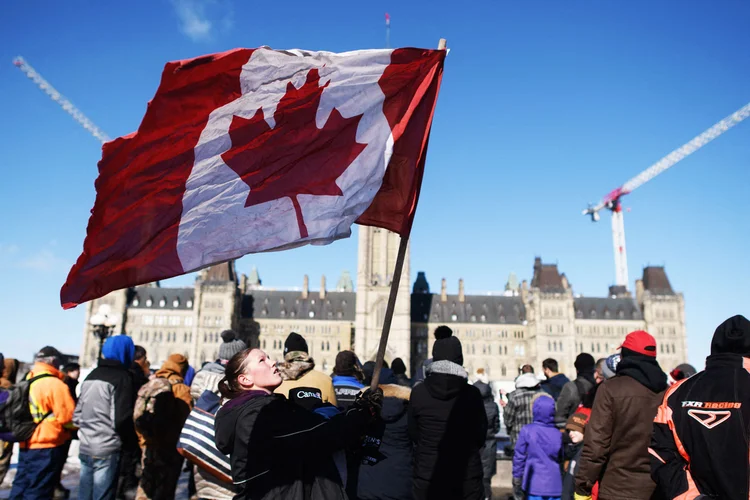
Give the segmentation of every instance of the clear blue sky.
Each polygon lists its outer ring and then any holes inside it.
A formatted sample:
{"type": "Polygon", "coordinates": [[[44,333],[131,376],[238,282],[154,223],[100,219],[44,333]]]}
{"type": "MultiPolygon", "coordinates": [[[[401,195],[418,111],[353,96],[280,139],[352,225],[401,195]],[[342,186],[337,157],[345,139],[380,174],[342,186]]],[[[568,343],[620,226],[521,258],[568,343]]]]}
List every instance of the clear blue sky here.
{"type": "MultiPolygon", "coordinates": [[[[607,1],[345,2],[266,2],[162,0],[130,2],[53,1],[5,2],[0,23],[0,214],[0,352],[26,359],[42,345],[53,344],[68,352],[78,352],[83,328],[83,307],[63,312],[57,295],[70,267],[81,252],[101,146],[15,68],[10,59],[20,54],[112,137],[135,131],[157,86],[165,62],[238,47],[304,48],[337,51],[384,46],[384,11],[392,14],[392,46],[434,47],[443,36],[451,47],[433,128],[425,180],[412,238],[412,279],[423,269],[434,289],[445,276],[452,292],[463,276],[468,293],[502,289],[510,271],[529,280],[535,255],[559,264],[578,293],[603,296],[615,277],[608,214],[596,226],[579,214],[584,207],[750,100],[750,3],[743,1],[607,1]]],[[[750,281],[748,190],[750,186],[750,123],[750,119],[625,199],[631,285],[647,264],[665,265],[674,288],[685,293],[691,362],[702,365],[714,327],[733,313],[749,315],[748,288],[750,281]]],[[[345,268],[356,274],[356,237],[326,247],[244,257],[237,265],[245,273],[256,264],[266,286],[300,286],[305,273],[315,285],[324,273],[331,284],[345,268]]],[[[182,277],[170,283],[188,284],[192,278],[182,277]]]]}

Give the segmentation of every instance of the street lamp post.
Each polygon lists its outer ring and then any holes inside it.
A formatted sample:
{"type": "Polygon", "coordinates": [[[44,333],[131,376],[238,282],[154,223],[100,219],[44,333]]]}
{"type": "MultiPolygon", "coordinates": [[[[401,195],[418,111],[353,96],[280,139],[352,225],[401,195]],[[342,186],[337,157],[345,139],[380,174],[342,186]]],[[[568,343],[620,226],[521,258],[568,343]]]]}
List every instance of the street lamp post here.
{"type": "Polygon", "coordinates": [[[103,344],[109,335],[110,335],[117,324],[116,317],[111,314],[111,309],[109,305],[103,304],[99,308],[96,314],[92,315],[89,321],[90,324],[93,328],[93,332],[99,339],[99,352],[98,359],[101,359],[102,354],[103,344]]]}

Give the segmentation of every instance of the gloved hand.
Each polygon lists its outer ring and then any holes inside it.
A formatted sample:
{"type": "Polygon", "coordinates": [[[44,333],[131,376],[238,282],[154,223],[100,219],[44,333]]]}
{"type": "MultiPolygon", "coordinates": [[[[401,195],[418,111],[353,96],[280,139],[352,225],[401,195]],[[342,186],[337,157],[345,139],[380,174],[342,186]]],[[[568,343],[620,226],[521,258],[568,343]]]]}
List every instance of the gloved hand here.
{"type": "Polygon", "coordinates": [[[358,395],[353,405],[356,408],[364,409],[373,419],[379,418],[383,404],[383,392],[379,387],[374,390],[369,388],[358,395]]]}
{"type": "Polygon", "coordinates": [[[576,493],[574,495],[574,499],[577,500],[591,500],[593,496],[589,495],[583,495],[576,493]]]}

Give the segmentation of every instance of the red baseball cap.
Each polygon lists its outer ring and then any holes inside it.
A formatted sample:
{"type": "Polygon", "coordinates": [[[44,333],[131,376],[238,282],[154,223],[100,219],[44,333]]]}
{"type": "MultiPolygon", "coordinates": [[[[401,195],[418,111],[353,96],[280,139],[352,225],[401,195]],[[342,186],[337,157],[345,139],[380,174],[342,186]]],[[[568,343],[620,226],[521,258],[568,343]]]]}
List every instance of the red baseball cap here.
{"type": "Polygon", "coordinates": [[[647,356],[655,358],[657,354],[656,341],[654,337],[647,332],[642,330],[638,330],[630,333],[626,336],[625,340],[619,349],[626,348],[637,353],[647,356]]]}

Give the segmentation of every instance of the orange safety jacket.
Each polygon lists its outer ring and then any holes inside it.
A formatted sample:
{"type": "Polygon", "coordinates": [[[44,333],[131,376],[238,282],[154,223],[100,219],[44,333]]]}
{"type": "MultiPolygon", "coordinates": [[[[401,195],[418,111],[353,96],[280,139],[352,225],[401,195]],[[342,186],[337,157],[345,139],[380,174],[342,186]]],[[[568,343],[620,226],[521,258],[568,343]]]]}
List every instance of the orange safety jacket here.
{"type": "Polygon", "coordinates": [[[71,438],[70,430],[76,429],[72,422],[75,404],[68,387],[63,381],[64,375],[57,369],[45,363],[37,362],[27,376],[27,379],[46,373],[51,374],[51,377],[45,377],[33,382],[29,392],[30,408],[33,419],[38,425],[31,438],[27,441],[20,443],[21,449],[41,449],[57,447],[63,444],[71,438]]]}

